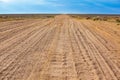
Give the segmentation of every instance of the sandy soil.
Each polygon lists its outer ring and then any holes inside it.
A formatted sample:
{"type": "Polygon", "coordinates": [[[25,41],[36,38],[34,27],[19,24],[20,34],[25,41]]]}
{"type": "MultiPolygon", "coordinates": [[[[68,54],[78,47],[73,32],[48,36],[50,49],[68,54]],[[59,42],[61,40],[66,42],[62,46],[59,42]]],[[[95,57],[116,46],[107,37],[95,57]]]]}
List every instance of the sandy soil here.
{"type": "Polygon", "coordinates": [[[113,23],[101,21],[81,20],[75,19],[70,17],[66,15],[59,15],[54,18],[44,19],[27,20],[15,21],[4,22],[0,23],[0,80],[120,80],[120,26],[113,23]]]}

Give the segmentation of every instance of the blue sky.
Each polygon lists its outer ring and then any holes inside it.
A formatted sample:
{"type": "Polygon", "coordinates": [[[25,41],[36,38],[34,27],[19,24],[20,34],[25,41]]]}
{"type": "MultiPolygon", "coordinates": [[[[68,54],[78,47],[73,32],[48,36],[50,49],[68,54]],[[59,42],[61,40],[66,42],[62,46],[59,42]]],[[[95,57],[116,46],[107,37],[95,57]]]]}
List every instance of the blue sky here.
{"type": "Polygon", "coordinates": [[[13,14],[19,13],[17,14],[22,13],[62,13],[64,14],[71,13],[90,14],[120,14],[120,0],[0,0],[0,14],[7,14],[11,13],[9,14],[15,13],[13,14]]]}

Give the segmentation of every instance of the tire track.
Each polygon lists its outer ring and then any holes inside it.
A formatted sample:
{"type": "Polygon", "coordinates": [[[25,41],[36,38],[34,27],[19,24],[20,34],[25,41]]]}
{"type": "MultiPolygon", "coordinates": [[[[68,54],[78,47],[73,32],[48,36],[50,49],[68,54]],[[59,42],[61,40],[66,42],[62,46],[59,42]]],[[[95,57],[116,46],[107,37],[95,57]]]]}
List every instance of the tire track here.
{"type": "MultiPolygon", "coordinates": [[[[101,29],[98,29],[97,28],[98,23],[97,22],[94,27],[94,24],[88,22],[83,21],[79,22],[79,20],[74,19],[70,17],[67,15],[58,15],[54,17],[56,18],[51,19],[47,19],[27,20],[17,21],[1,23],[0,30],[1,30],[0,35],[0,80],[120,80],[120,70],[119,63],[115,63],[111,58],[119,62],[119,56],[116,55],[120,49],[113,41],[117,41],[116,39],[111,40],[107,40],[114,36],[112,35],[118,35],[113,32],[117,30],[115,27],[115,29],[111,26],[108,31],[105,31],[106,27],[101,27],[101,29]],[[105,37],[107,36],[103,34],[108,33],[112,36],[105,37]],[[117,56],[117,59],[115,59],[115,56],[117,56]],[[100,30],[104,30],[102,34],[102,31],[100,30]]],[[[104,25],[108,25],[110,24],[106,24],[104,25]]]]}

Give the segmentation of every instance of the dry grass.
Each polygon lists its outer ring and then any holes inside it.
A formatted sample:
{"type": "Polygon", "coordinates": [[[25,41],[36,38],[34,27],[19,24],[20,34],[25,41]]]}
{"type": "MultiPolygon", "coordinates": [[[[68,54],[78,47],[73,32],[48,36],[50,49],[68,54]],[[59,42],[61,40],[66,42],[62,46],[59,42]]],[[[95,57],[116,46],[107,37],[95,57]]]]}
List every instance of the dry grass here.
{"type": "Polygon", "coordinates": [[[11,21],[12,21],[16,20],[14,21],[18,20],[31,19],[41,19],[50,18],[54,18],[54,15],[0,15],[0,22],[11,21]]]}

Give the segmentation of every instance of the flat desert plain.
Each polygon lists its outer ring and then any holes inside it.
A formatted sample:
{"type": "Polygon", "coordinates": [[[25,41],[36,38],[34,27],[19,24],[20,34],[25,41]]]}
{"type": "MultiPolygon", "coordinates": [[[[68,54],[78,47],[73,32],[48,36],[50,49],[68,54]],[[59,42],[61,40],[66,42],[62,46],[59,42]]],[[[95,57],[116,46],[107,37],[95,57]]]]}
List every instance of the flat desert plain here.
{"type": "Polygon", "coordinates": [[[30,19],[20,20],[14,21],[0,22],[0,80],[120,80],[120,26],[115,23],[110,22],[106,21],[97,21],[73,18],[67,15],[58,15],[53,18],[37,19],[30,19]]]}

